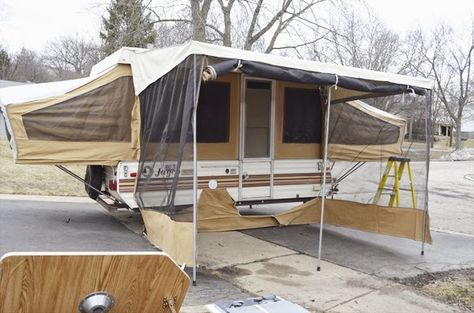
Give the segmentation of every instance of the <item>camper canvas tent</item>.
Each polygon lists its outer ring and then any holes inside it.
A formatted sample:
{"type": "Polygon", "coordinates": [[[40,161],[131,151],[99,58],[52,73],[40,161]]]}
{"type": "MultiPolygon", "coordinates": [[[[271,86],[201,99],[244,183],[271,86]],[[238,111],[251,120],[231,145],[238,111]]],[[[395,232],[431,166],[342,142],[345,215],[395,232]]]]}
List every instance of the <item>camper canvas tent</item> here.
{"type": "MultiPolygon", "coordinates": [[[[320,223],[320,249],[323,222],[420,240],[430,241],[427,219],[427,177],[429,158],[424,168],[423,187],[417,190],[422,196],[423,209],[388,207],[376,204],[362,204],[350,201],[326,199],[331,181],[328,159],[351,161],[381,161],[400,154],[405,125],[403,120],[354,100],[400,94],[414,94],[427,97],[425,112],[429,115],[432,84],[429,80],[270,55],[194,42],[164,49],[143,50],[123,48],[94,67],[90,77],[77,80],[4,89],[0,93],[1,108],[6,120],[14,157],[17,163],[42,164],[81,164],[114,165],[123,160],[139,161],[138,177],[134,182],[135,199],[142,210],[149,238],[180,262],[196,265],[196,236],[199,231],[225,230],[299,223],[320,223]],[[295,159],[310,160],[319,173],[317,177],[279,176],[287,181],[317,179],[311,186],[319,197],[289,211],[273,216],[251,218],[239,216],[232,201],[247,188],[265,188],[270,200],[278,190],[278,176],[272,169],[280,163],[295,167],[295,159]],[[225,142],[213,141],[214,132],[207,130],[209,141],[198,143],[200,118],[198,102],[204,98],[201,92],[216,82],[230,82],[225,142]],[[233,187],[225,177],[216,178],[219,189],[208,189],[208,181],[200,179],[198,161],[208,160],[211,165],[224,157],[233,159],[237,167],[225,174],[236,174],[233,187]],[[181,208],[174,201],[179,198],[181,202],[193,205],[191,222],[179,222],[181,208]],[[267,102],[266,121],[251,119],[263,115],[262,106],[255,111],[247,105],[251,102],[267,102]],[[247,181],[246,166],[271,170],[263,175],[255,175],[247,181]],[[296,115],[296,105],[314,103],[316,107],[308,105],[296,115]],[[232,199],[225,190],[232,194],[232,187],[237,190],[232,199]],[[285,126],[298,131],[285,133],[285,126]],[[286,98],[295,105],[284,105],[286,98]],[[153,177],[154,172],[161,175],[158,180],[153,177]]],[[[221,120],[212,116],[200,125],[218,125],[221,120]]],[[[220,104],[221,98],[212,93],[209,98],[220,104]]]]}

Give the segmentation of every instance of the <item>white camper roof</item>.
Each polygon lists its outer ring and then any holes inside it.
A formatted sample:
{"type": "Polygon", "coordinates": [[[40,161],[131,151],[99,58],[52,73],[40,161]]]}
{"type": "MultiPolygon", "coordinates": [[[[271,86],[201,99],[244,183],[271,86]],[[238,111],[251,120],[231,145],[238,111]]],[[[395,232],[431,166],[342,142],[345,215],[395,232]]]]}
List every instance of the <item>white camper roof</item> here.
{"type": "Polygon", "coordinates": [[[312,61],[255,52],[192,41],[184,45],[162,49],[148,50],[130,55],[131,59],[130,62],[134,76],[135,93],[138,94],[142,91],[150,84],[164,75],[190,55],[200,55],[209,56],[226,59],[232,59],[252,61],[284,68],[297,69],[312,72],[331,74],[365,80],[385,82],[427,89],[433,89],[433,82],[427,79],[362,69],[312,61]]]}

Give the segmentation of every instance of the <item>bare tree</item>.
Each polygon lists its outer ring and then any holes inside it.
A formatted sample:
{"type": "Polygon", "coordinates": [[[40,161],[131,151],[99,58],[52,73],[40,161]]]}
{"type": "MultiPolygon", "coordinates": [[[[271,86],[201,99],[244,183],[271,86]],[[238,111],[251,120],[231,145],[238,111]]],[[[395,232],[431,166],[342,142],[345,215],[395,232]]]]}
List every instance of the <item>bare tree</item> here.
{"type": "Polygon", "coordinates": [[[340,14],[331,20],[330,26],[334,31],[328,34],[321,43],[313,46],[313,54],[318,60],[356,67],[379,71],[401,71],[398,67],[397,60],[400,53],[400,38],[396,33],[386,27],[385,25],[379,18],[369,11],[365,15],[349,6],[343,6],[339,8],[340,14]]]}
{"type": "MultiPolygon", "coordinates": [[[[403,71],[406,66],[400,61],[401,49],[401,40],[398,34],[388,28],[371,10],[360,3],[357,7],[354,2],[349,5],[340,4],[331,15],[332,17],[329,22],[329,28],[333,30],[329,32],[321,40],[311,45],[309,52],[311,58],[319,61],[385,72],[389,71],[399,73],[403,71]]],[[[385,111],[396,113],[406,107],[401,108],[402,98],[385,97],[371,99],[369,103],[385,111]]]]}
{"type": "Polygon", "coordinates": [[[100,57],[100,53],[98,45],[91,41],[81,38],[77,35],[62,37],[48,43],[47,47],[43,54],[43,59],[45,64],[54,74],[56,79],[68,79],[88,76],[93,65],[99,61],[100,57]]]}
{"type": "Polygon", "coordinates": [[[474,104],[474,68],[472,64],[474,56],[474,29],[470,37],[463,40],[457,40],[451,28],[440,24],[434,30],[427,34],[420,30],[416,31],[411,34],[412,40],[417,50],[418,54],[422,56],[423,64],[418,64],[412,67],[412,70],[422,75],[432,78],[435,82],[435,92],[440,101],[443,105],[448,115],[452,120],[456,130],[456,138],[455,149],[458,150],[462,148],[462,143],[461,132],[464,113],[467,107],[474,104]]]}
{"type": "Polygon", "coordinates": [[[192,34],[192,30],[190,24],[182,23],[178,23],[171,25],[168,23],[157,23],[156,28],[157,34],[161,34],[157,37],[155,45],[158,47],[162,48],[185,43],[192,39],[193,35],[192,34]]]}
{"type": "Polygon", "coordinates": [[[200,41],[217,43],[226,46],[240,47],[249,50],[260,50],[268,53],[275,50],[286,50],[291,49],[296,51],[320,39],[321,30],[327,31],[317,14],[316,7],[325,2],[331,2],[331,0],[303,0],[299,1],[289,0],[275,1],[255,0],[189,0],[189,6],[182,2],[178,5],[175,1],[171,8],[162,2],[154,7],[149,5],[149,10],[155,15],[156,23],[163,23],[186,24],[191,25],[192,31],[192,39],[200,41]],[[181,6],[182,10],[177,10],[176,6],[181,6]]]}
{"type": "Polygon", "coordinates": [[[44,65],[40,56],[38,56],[36,52],[23,48],[19,53],[14,56],[13,61],[11,80],[19,81],[24,82],[37,82],[35,83],[50,81],[51,77],[47,69],[44,65]]]}

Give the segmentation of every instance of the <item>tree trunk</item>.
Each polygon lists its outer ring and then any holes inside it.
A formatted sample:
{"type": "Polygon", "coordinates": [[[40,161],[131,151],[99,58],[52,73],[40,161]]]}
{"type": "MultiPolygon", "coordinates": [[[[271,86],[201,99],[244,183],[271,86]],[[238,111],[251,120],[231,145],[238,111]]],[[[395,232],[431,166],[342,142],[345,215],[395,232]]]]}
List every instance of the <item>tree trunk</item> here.
{"type": "Polygon", "coordinates": [[[231,47],[232,42],[231,33],[231,25],[230,12],[226,13],[225,15],[224,13],[224,28],[223,45],[229,47],[231,47]]]}
{"type": "Polygon", "coordinates": [[[451,126],[449,126],[449,147],[452,147],[453,145],[453,127],[451,126]]]}
{"type": "Polygon", "coordinates": [[[457,119],[456,120],[456,139],[455,150],[461,150],[463,147],[463,143],[461,137],[461,132],[462,120],[463,119],[459,118],[457,119]]]}
{"type": "Polygon", "coordinates": [[[192,17],[193,39],[197,41],[206,42],[206,28],[207,16],[209,11],[210,5],[211,0],[204,0],[201,8],[198,0],[190,0],[191,4],[192,17]]]}

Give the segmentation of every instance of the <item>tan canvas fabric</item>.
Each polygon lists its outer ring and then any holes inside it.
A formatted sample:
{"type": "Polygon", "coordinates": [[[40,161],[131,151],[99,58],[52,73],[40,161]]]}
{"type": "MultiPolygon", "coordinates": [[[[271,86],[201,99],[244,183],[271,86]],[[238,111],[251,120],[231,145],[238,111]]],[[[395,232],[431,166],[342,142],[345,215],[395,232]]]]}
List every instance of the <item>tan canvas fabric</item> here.
{"type": "MultiPolygon", "coordinates": [[[[224,231],[301,224],[320,223],[320,199],[314,199],[291,209],[275,215],[257,216],[241,216],[236,208],[233,200],[224,188],[214,190],[206,189],[201,194],[198,208],[198,228],[200,232],[224,231]]],[[[333,225],[417,240],[422,241],[423,211],[418,209],[404,208],[393,208],[342,200],[335,200],[327,199],[325,206],[325,223],[333,225]]],[[[429,228],[429,221],[428,216],[425,230],[426,242],[431,243],[431,238],[429,228]]]]}
{"type": "MultiPolygon", "coordinates": [[[[305,224],[315,224],[320,222],[320,199],[314,199],[290,209],[275,215],[245,216],[240,215],[233,200],[224,188],[215,190],[205,189],[201,194],[198,207],[198,232],[214,232],[261,228],[266,227],[305,224]]],[[[324,222],[327,224],[398,237],[421,241],[423,237],[424,212],[419,209],[386,207],[349,201],[327,199],[325,203],[325,213],[324,222]]],[[[159,247],[173,258],[178,264],[192,265],[192,211],[189,211],[177,221],[172,220],[168,215],[151,210],[141,210],[149,241],[159,247]]],[[[425,229],[425,242],[432,243],[429,225],[429,218],[427,214],[425,229]]]]}
{"type": "Polygon", "coordinates": [[[15,163],[22,164],[58,164],[116,165],[119,160],[136,160],[139,156],[139,150],[132,147],[130,143],[98,142],[49,142],[28,140],[21,139],[16,141],[18,149],[18,157],[15,163]]]}
{"type": "Polygon", "coordinates": [[[180,264],[192,265],[193,261],[192,254],[192,223],[188,222],[178,222],[174,221],[168,216],[160,212],[149,210],[142,210],[141,212],[147,232],[147,237],[150,242],[164,251],[176,262],[180,264]]]}
{"type": "Polygon", "coordinates": [[[206,189],[202,191],[199,199],[198,208],[198,230],[202,232],[225,231],[267,227],[274,226],[278,226],[278,221],[272,216],[241,216],[235,206],[234,201],[225,189],[218,189],[214,190],[206,189]]]}
{"type": "Polygon", "coordinates": [[[139,156],[140,108],[139,98],[134,95],[130,66],[126,65],[121,65],[92,81],[63,95],[17,104],[6,106],[7,112],[15,141],[17,163],[30,164],[93,164],[112,165],[121,160],[137,160],[139,156]]]}

